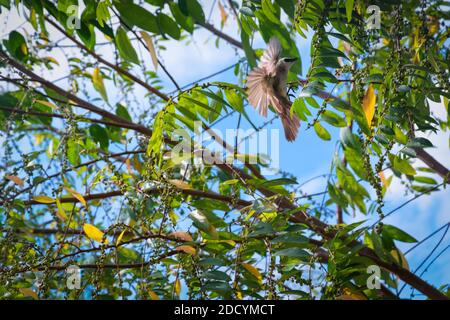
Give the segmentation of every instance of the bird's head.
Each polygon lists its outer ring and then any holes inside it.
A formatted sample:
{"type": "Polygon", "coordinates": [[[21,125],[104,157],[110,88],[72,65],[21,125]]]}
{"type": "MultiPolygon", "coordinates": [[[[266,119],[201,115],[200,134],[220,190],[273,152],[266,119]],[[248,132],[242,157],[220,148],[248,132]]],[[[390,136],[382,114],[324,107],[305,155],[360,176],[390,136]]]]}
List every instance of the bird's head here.
{"type": "Polygon", "coordinates": [[[287,70],[296,62],[298,58],[292,57],[284,57],[280,59],[279,63],[285,66],[287,70]]]}

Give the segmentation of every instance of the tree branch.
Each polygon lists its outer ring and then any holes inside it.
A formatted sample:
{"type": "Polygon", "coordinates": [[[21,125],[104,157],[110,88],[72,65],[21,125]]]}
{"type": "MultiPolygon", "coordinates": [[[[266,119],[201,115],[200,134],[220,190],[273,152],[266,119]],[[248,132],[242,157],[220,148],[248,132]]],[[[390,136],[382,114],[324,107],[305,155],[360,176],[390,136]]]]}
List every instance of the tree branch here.
{"type": "Polygon", "coordinates": [[[65,36],[77,45],[81,49],[87,52],[97,60],[103,64],[111,68],[125,76],[131,79],[152,93],[156,95],[167,102],[169,99],[167,96],[155,88],[149,85],[129,72],[110,62],[104,59],[93,51],[89,49],[83,44],[75,38],[69,34],[62,28],[56,23],[47,16],[44,18],[48,22],[65,36]]]}

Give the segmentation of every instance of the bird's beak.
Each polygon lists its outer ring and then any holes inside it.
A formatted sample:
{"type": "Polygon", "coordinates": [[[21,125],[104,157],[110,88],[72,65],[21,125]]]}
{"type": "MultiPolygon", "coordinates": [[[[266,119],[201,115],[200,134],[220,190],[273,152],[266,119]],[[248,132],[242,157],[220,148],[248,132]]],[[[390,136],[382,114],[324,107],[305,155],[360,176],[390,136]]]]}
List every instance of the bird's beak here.
{"type": "Polygon", "coordinates": [[[293,63],[299,59],[295,57],[291,58],[286,58],[285,61],[291,63],[293,63]]]}

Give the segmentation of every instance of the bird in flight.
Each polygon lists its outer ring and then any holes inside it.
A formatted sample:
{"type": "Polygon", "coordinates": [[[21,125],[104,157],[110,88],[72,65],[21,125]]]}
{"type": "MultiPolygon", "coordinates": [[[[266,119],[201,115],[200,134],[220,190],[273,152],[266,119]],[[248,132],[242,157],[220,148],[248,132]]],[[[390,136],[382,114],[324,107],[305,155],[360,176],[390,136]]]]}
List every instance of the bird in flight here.
{"type": "Polygon", "coordinates": [[[258,66],[253,69],[249,74],[247,78],[247,89],[248,99],[250,103],[262,116],[267,117],[267,109],[270,104],[279,115],[285,132],[285,136],[288,141],[293,141],[296,139],[300,125],[300,121],[295,114],[290,115],[290,108],[292,104],[289,99],[286,90],[287,75],[290,68],[298,58],[293,58],[281,57],[281,46],[279,40],[274,37],[271,38],[258,66]]]}

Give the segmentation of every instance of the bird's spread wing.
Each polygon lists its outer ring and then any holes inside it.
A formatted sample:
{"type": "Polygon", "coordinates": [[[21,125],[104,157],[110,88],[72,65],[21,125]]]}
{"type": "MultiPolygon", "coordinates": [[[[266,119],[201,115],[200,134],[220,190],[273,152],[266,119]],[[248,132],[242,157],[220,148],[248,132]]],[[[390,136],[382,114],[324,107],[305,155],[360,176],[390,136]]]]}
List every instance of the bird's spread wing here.
{"type": "Polygon", "coordinates": [[[273,106],[277,105],[272,84],[273,80],[273,77],[267,73],[265,69],[259,67],[255,67],[249,74],[247,80],[247,88],[248,99],[251,105],[255,107],[260,114],[265,117],[267,116],[267,110],[269,105],[273,106]]]}
{"type": "Polygon", "coordinates": [[[267,110],[269,105],[271,105],[277,109],[279,104],[277,99],[274,93],[273,82],[276,72],[276,65],[281,53],[281,46],[278,39],[272,38],[269,43],[269,44],[262,57],[259,65],[250,72],[247,79],[248,97],[250,104],[257,109],[260,114],[265,117],[267,116],[267,110]]]}
{"type": "Polygon", "coordinates": [[[269,73],[274,74],[276,70],[276,65],[278,61],[280,58],[281,50],[281,46],[279,40],[274,37],[270,39],[268,46],[265,51],[262,57],[260,62],[259,67],[266,69],[269,73]]]}

